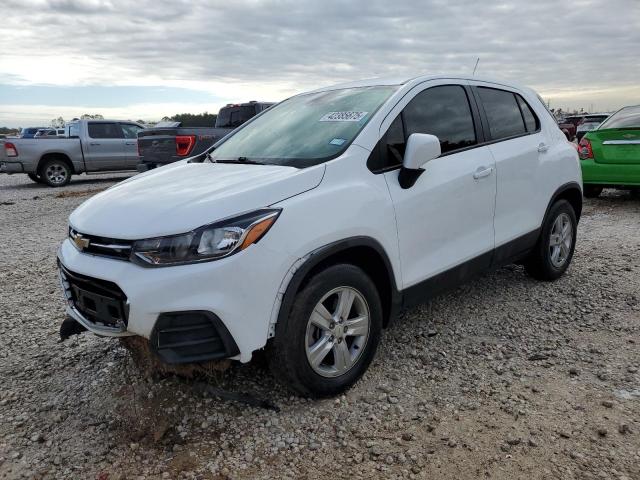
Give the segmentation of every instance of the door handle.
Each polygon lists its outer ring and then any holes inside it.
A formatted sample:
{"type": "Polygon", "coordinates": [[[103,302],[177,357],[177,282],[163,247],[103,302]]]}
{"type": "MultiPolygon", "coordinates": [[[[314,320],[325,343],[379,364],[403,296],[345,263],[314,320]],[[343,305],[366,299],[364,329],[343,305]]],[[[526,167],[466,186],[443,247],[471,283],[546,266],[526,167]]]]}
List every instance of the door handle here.
{"type": "Polygon", "coordinates": [[[90,142],[90,145],[93,146],[97,146],[101,145],[100,143],[96,142],[90,142]]]}
{"type": "Polygon", "coordinates": [[[493,169],[493,167],[479,167],[473,175],[473,178],[477,180],[488,176],[492,173],[493,169]]]}
{"type": "Polygon", "coordinates": [[[133,145],[136,145],[136,142],[126,142],[126,145],[131,145],[129,146],[133,145]]]}
{"type": "Polygon", "coordinates": [[[544,143],[540,143],[538,146],[538,149],[537,149],[539,153],[543,153],[548,151],[549,147],[549,146],[544,143]]]}

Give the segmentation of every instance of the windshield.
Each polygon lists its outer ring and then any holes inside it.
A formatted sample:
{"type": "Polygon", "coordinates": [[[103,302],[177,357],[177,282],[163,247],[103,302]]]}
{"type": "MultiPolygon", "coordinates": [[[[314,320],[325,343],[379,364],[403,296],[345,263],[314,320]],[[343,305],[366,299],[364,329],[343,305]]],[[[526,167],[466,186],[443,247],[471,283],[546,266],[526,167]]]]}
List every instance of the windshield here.
{"type": "Polygon", "coordinates": [[[389,86],[377,86],[344,89],[299,95],[274,106],[239,130],[217,147],[211,154],[213,161],[240,161],[293,166],[301,168],[321,163],[339,155],[346,149],[373,115],[397,88],[389,86]]]}
{"type": "Polygon", "coordinates": [[[636,106],[630,107],[625,107],[614,114],[599,126],[599,130],[606,129],[624,128],[639,129],[640,127],[640,105],[636,106]]]}

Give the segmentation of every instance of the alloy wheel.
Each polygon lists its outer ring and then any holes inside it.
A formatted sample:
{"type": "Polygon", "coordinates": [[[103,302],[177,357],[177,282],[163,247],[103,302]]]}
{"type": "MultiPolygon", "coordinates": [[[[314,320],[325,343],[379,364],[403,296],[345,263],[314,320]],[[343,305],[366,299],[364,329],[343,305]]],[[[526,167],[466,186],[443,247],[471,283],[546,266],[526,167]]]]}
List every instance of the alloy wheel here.
{"type": "Polygon", "coordinates": [[[555,268],[561,268],[567,261],[570,254],[573,237],[573,228],[571,220],[568,214],[562,212],[556,219],[552,227],[550,236],[549,247],[550,261],[555,268]]]}
{"type": "Polygon", "coordinates": [[[327,293],[316,305],[308,321],[305,340],[306,354],[310,365],[315,372],[324,377],[335,377],[345,374],[355,365],[364,351],[369,334],[370,326],[370,313],[368,305],[363,295],[356,289],[344,286],[336,288],[327,293]]]}
{"type": "Polygon", "coordinates": [[[63,166],[54,162],[53,164],[48,165],[45,171],[45,174],[47,178],[52,184],[57,185],[63,184],[66,181],[68,173],[67,169],[63,166]]]}

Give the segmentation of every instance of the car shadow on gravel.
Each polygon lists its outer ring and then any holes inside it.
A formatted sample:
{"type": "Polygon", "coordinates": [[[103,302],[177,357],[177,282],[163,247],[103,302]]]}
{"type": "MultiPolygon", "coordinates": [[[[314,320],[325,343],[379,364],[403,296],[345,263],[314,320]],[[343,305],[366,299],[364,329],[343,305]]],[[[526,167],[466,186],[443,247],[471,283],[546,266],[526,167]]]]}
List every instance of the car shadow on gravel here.
{"type": "Polygon", "coordinates": [[[69,184],[64,187],[54,188],[28,180],[24,183],[18,183],[1,186],[0,190],[5,191],[48,191],[53,192],[64,191],[74,187],[79,187],[87,185],[98,185],[108,183],[117,183],[131,177],[131,175],[124,174],[120,174],[120,176],[101,176],[94,178],[90,176],[85,176],[73,178],[69,184]]]}

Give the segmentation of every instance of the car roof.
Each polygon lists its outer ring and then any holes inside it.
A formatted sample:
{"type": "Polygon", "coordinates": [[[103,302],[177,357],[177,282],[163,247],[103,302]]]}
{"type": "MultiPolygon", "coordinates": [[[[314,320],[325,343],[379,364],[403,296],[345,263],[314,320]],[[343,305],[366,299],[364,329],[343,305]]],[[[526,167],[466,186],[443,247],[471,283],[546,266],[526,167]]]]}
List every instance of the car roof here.
{"type": "Polygon", "coordinates": [[[108,119],[80,119],[78,120],[72,120],[66,123],[68,125],[73,123],[77,123],[81,121],[94,122],[98,123],[102,122],[107,123],[114,123],[112,122],[121,123],[130,123],[139,124],[135,121],[128,120],[108,119]]]}
{"type": "Polygon", "coordinates": [[[308,93],[312,93],[347,88],[352,88],[372,86],[390,86],[409,85],[413,86],[426,81],[444,79],[471,81],[477,81],[496,84],[513,88],[524,89],[528,90],[530,89],[514,83],[489,78],[470,75],[462,75],[440,74],[426,75],[405,76],[389,76],[365,79],[328,86],[317,89],[308,93]]]}

